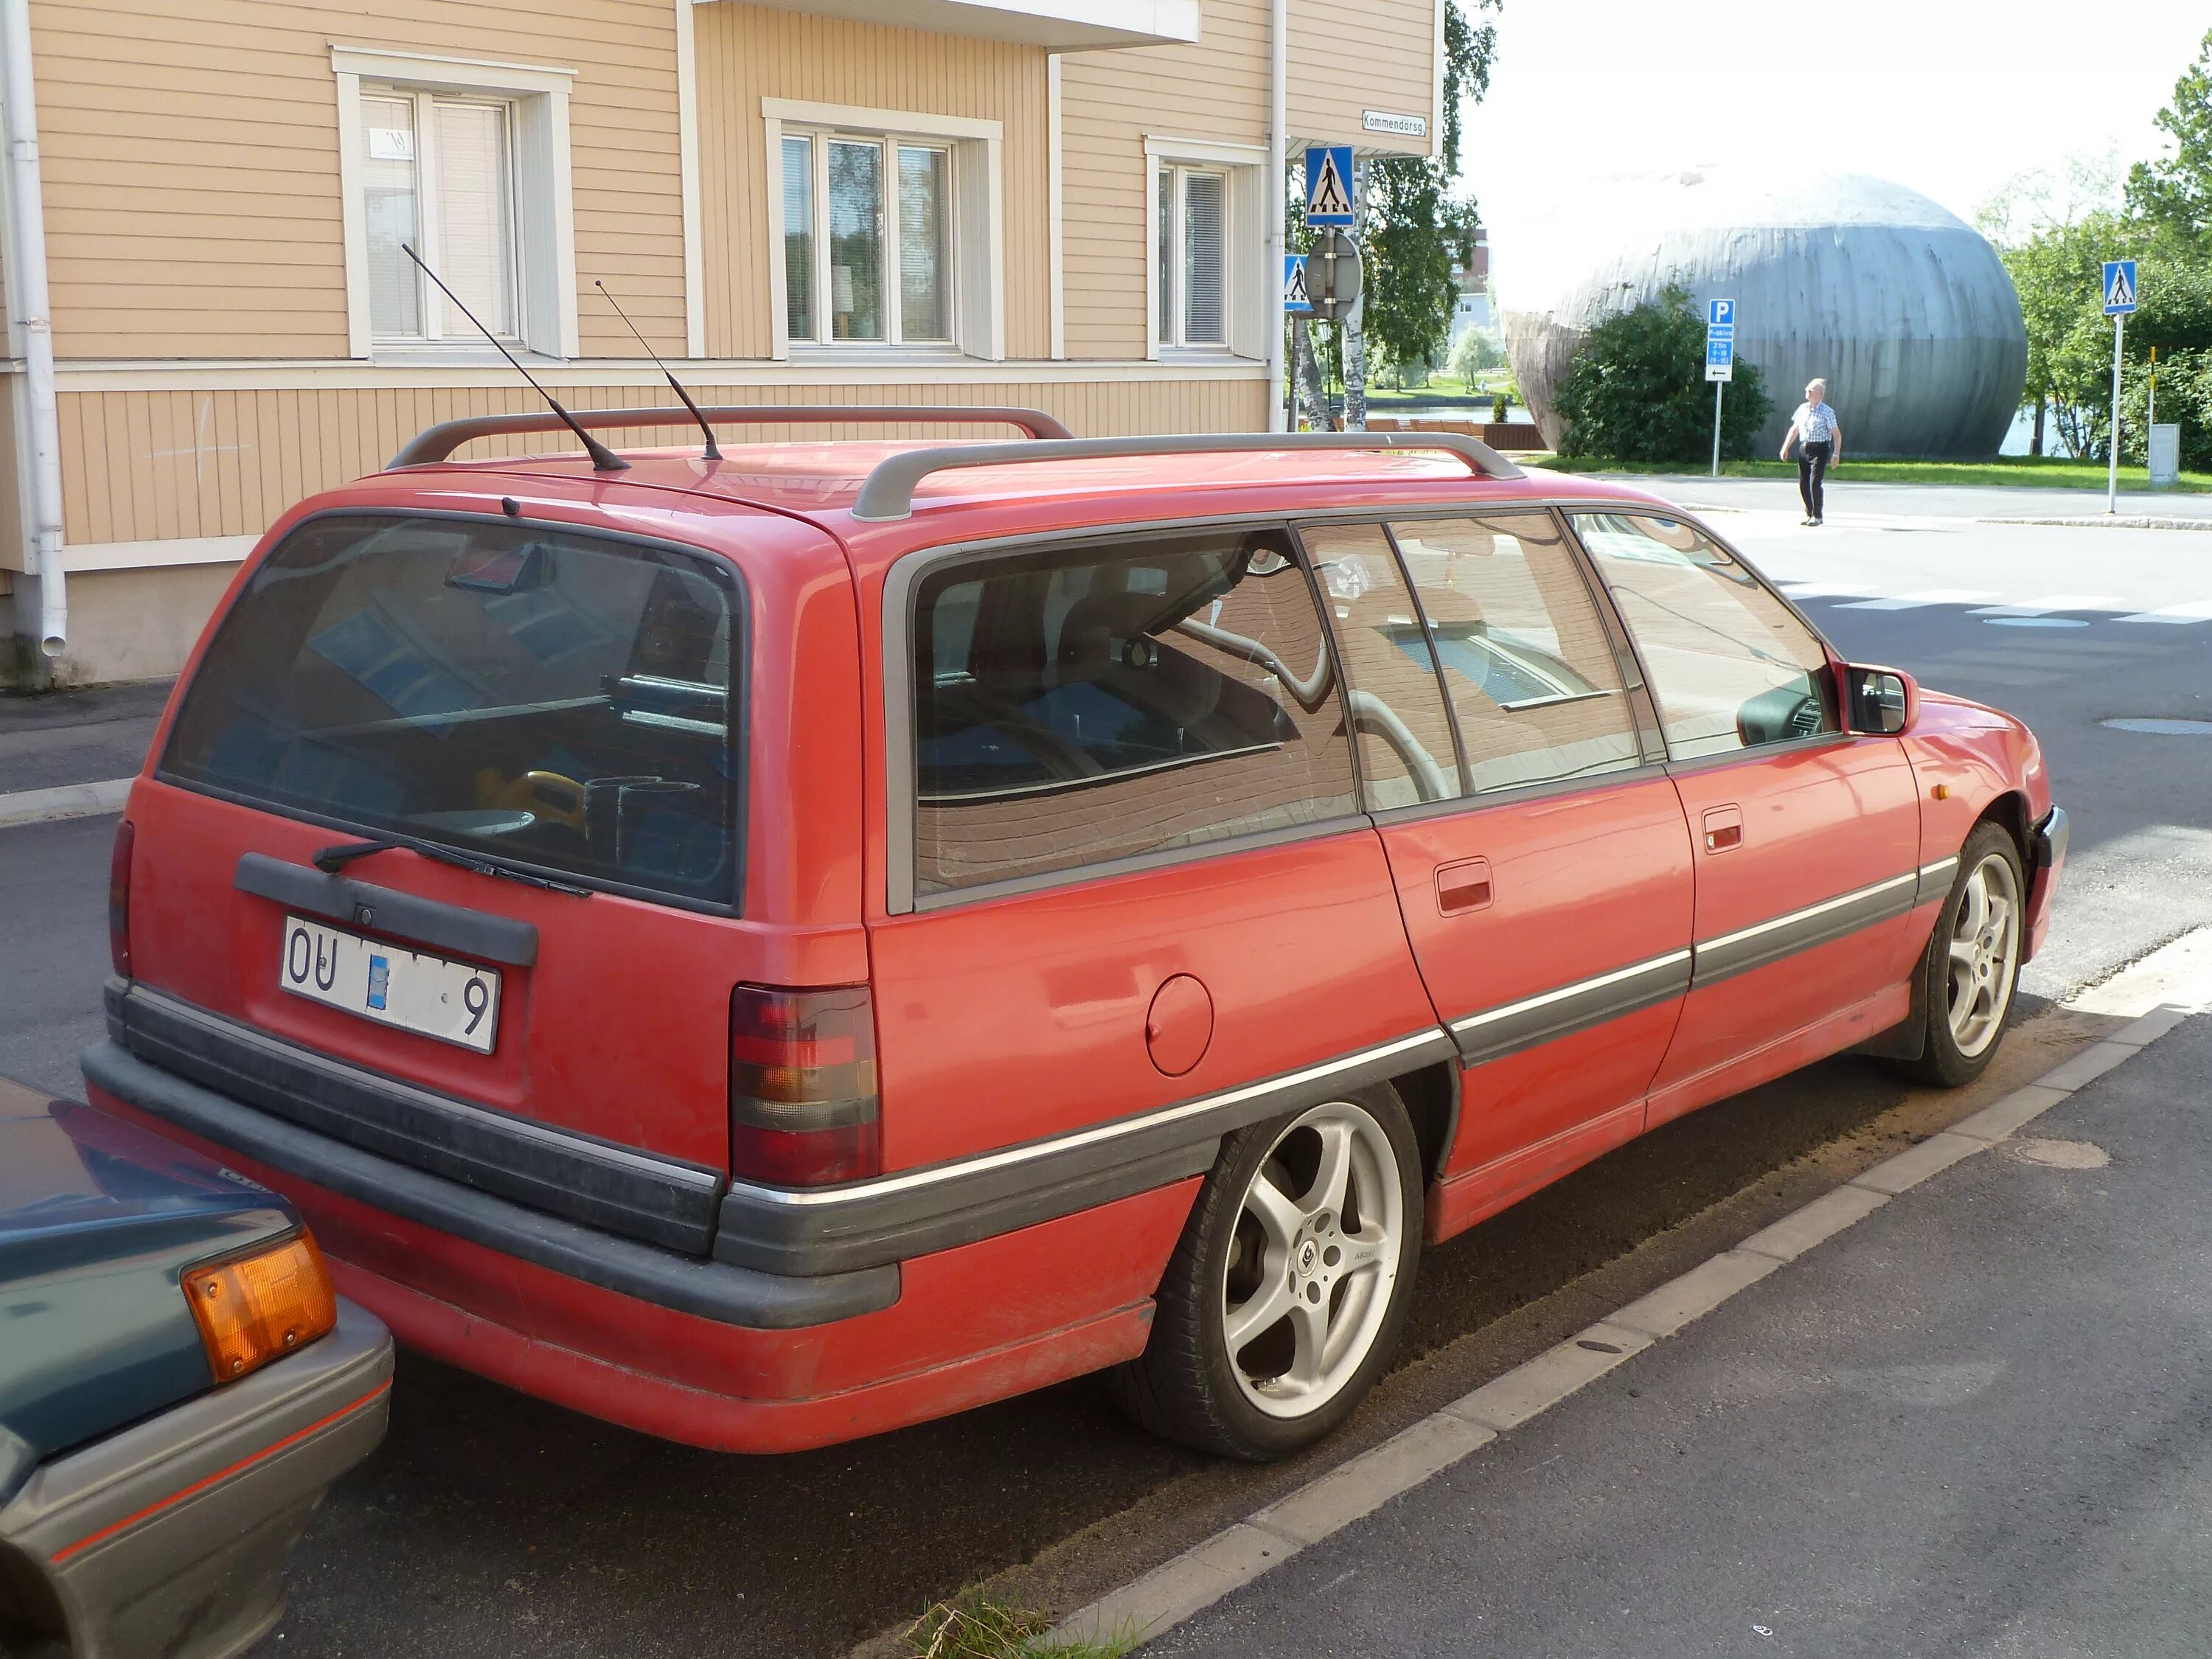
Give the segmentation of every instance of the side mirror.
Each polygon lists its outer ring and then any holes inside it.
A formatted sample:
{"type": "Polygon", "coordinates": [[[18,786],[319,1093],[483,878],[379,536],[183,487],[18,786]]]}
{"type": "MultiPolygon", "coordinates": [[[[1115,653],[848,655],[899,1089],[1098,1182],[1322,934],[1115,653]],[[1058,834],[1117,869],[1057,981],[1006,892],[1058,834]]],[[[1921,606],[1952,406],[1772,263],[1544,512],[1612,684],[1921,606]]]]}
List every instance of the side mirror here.
{"type": "Polygon", "coordinates": [[[1917,710],[1917,687],[1911,677],[1898,671],[1876,666],[1845,665],[1840,671],[1844,680],[1846,726],[1852,732],[1880,735],[1897,735],[1907,730],[1917,710]]]}

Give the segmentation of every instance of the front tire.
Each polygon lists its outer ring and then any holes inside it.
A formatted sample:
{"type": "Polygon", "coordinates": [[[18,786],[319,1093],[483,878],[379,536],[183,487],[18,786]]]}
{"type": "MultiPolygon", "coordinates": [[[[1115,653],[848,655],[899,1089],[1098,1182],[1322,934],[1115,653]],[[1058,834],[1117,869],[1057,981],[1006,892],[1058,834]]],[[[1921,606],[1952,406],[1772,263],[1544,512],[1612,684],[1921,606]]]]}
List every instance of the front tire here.
{"type": "Polygon", "coordinates": [[[1926,1024],[1923,1053],[1905,1067],[1916,1079],[1943,1087],[1959,1087],[1979,1077],[1996,1054],[2016,988],[2025,935],[2027,886],[2018,849],[2011,836],[2000,825],[1986,823],[1977,827],[1962,848],[1957,873],[1922,965],[1926,1024]]]}
{"type": "Polygon", "coordinates": [[[1323,1438],[1351,1413],[1388,1364],[1403,1326],[1421,1245],[1423,1187],[1416,1135],[1396,1091],[1382,1085],[1227,1136],[1159,1287],[1153,1329],[1145,1354],[1111,1373],[1109,1386],[1121,1407],[1146,1429],[1200,1449],[1256,1462],[1287,1456],[1323,1438]]]}

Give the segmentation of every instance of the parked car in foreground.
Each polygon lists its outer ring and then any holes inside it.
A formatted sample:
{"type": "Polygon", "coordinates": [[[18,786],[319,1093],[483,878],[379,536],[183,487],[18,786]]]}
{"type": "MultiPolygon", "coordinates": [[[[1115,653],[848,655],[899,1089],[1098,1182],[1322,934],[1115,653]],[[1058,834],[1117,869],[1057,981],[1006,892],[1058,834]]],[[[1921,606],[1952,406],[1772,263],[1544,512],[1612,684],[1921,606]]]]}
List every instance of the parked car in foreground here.
{"type": "Polygon", "coordinates": [[[328,1485],[374,1448],[385,1431],[392,1360],[391,1335],[374,1316],[335,1297],[313,1240],[289,1202],[245,1177],[87,1105],[50,1100],[0,1081],[0,1655],[54,1659],[222,1659],[252,1646],[282,1613],[283,1565],[328,1485]]]}
{"type": "MultiPolygon", "coordinates": [[[[1139,1419],[1197,1445],[1258,1458],[1304,1446],[1345,1417],[1388,1361],[1422,1250],[1651,1127],[1839,1049],[1871,1043],[1948,1084],[1975,1075],[1997,1048],[2019,966],[2043,938],[2066,840],[2033,736],[2010,717],[1839,659],[1808,621],[1690,514],[1614,484],[1525,473],[1472,440],[1433,435],[1064,441],[1047,417],[1012,411],[1028,444],[794,444],[455,463],[460,443],[554,422],[512,416],[433,428],[384,472],[288,512],[246,564],[173,697],[116,845],[112,1039],[84,1057],[94,1098],[288,1193],[315,1224],[342,1284],[421,1349],[582,1411],[703,1446],[765,1452],[863,1436],[1103,1368],[1139,1419]]],[[[665,410],[586,416],[601,428],[680,420],[665,410]]]]}

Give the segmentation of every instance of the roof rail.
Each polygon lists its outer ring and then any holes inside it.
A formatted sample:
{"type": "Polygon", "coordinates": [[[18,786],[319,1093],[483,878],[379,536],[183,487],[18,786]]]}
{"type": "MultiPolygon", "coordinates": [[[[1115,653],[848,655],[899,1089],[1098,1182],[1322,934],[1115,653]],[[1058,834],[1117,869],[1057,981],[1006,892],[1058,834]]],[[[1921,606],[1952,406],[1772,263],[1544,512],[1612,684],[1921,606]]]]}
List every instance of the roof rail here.
{"type": "MultiPolygon", "coordinates": [[[[1042,412],[1018,407],[944,405],[866,405],[809,404],[717,406],[698,411],[711,423],[769,425],[890,423],[1003,424],[1017,427],[1034,440],[1069,440],[1072,435],[1058,420],[1042,412]]],[[[386,470],[440,463],[471,441],[488,436],[568,430],[562,421],[547,410],[529,413],[462,417],[424,428],[395,455],[386,470]]],[[[576,423],[587,429],[695,425],[692,411],[680,407],[571,410],[576,423]]]]}
{"type": "Polygon", "coordinates": [[[926,477],[943,471],[1021,463],[1162,454],[1410,450],[1453,454],[1466,462],[1474,475],[1496,479],[1516,479],[1527,475],[1491,447],[1470,437],[1451,433],[1353,433],[1287,434],[1191,434],[946,446],[904,453],[884,459],[872,470],[850,513],[854,520],[871,522],[900,521],[912,516],[914,489],[926,477]]]}

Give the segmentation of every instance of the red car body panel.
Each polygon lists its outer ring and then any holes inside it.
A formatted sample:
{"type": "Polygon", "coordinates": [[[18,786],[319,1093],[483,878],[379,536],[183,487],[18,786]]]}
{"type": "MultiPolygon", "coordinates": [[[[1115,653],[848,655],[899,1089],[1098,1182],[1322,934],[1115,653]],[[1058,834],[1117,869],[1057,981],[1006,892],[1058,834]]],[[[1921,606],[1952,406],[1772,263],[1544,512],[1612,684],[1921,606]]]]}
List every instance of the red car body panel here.
{"type": "MultiPolygon", "coordinates": [[[[927,550],[1116,526],[1551,501],[1662,504],[1595,480],[1471,481],[1461,460],[1416,452],[1165,456],[968,470],[927,481],[907,521],[862,524],[848,511],[871,466],[905,445],[734,446],[720,465],[665,453],[610,477],[570,457],[409,468],[315,498],[278,520],[234,586],[302,518],[338,508],[451,512],[618,532],[719,554],[741,573],[746,607],[744,886],[738,915],[710,915],[601,892],[582,900],[391,852],[362,872],[391,889],[537,927],[537,961],[506,969],[498,1046],[487,1055],[380,1026],[276,988],[283,908],[235,890],[244,853],[305,866],[331,830],[156,778],[176,701],[128,807],[138,839],[129,906],[136,983],[317,1054],[503,1114],[720,1173],[730,1170],[729,1018],[734,985],[872,988],[885,1193],[924,1192],[949,1169],[1012,1167],[1129,1125],[1218,1107],[1342,1056],[1403,1054],[1439,1083],[1427,1236],[1443,1238],[1660,1121],[1897,1025],[1941,896],[1691,989],[1692,950],[1948,859],[1985,815],[2025,836],[2052,810],[2039,748],[2019,722],[1977,705],[1923,693],[1903,738],[1848,737],[1419,813],[1358,817],[1294,837],[909,910],[891,905],[884,604],[892,567],[927,550]],[[1157,1061],[1146,1030],[1154,993],[1177,975],[1202,982],[1212,1027],[1181,1072],[1157,1061]],[[1489,897],[1445,915],[1438,870],[1486,860],[1489,897]],[[1741,829],[1725,851],[1700,842],[1712,811],[1741,829]],[[1547,1030],[1549,999],[1599,1012],[1547,1030]],[[1630,971],[1632,997],[1588,988],[1630,971]]],[[[1146,1343],[1153,1294],[1200,1187],[1202,1157],[1041,1220],[1018,1213],[982,1237],[900,1250],[889,1305],[787,1329],[700,1316],[400,1214],[146,1111],[94,1082],[95,1101],[284,1191],[307,1214],[345,1289],[417,1347],[523,1389],[647,1431],[727,1450],[791,1450],[918,1421],[1133,1357],[1146,1343]]],[[[2045,933],[2057,858],[2031,872],[2030,945],[2045,933]]]]}

